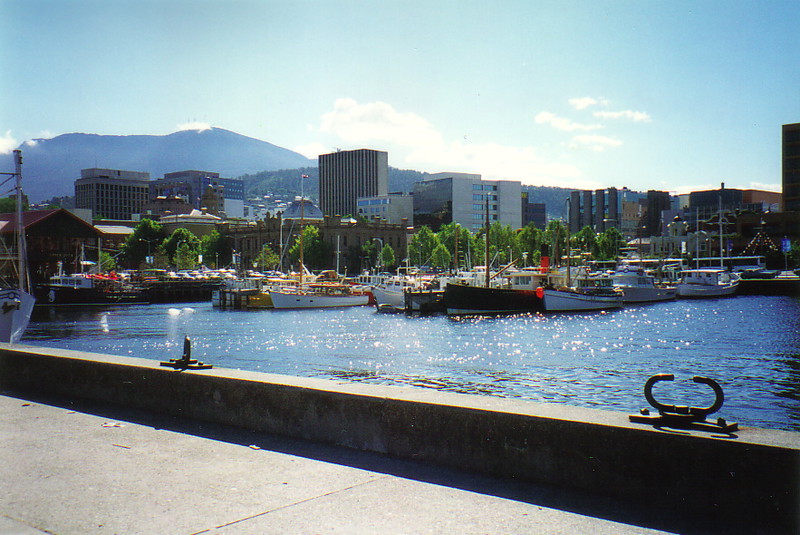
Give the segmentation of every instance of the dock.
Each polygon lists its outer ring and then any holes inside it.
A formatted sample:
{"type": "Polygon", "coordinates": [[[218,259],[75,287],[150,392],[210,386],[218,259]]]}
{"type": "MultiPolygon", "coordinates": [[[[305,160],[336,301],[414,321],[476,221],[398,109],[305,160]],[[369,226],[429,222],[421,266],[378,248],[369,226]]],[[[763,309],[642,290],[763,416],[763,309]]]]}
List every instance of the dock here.
{"type": "Polygon", "coordinates": [[[509,399],[220,369],[179,371],[162,367],[152,360],[4,344],[0,348],[0,412],[3,416],[5,469],[0,530],[16,533],[376,533],[662,533],[796,533],[800,525],[800,433],[741,427],[733,434],[670,430],[634,423],[623,413],[509,399]]]}

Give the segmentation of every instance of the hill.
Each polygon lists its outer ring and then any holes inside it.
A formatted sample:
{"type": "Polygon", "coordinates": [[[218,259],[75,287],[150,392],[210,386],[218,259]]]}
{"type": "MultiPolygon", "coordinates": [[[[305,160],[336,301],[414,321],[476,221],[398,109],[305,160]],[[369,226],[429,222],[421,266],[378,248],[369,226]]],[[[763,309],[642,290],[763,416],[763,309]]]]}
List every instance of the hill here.
{"type": "MultiPolygon", "coordinates": [[[[151,179],[160,178],[166,173],[190,169],[216,172],[225,177],[236,177],[262,171],[313,166],[316,162],[297,153],[263,141],[218,128],[200,131],[188,130],[162,136],[141,135],[115,136],[78,133],[65,134],[49,139],[38,139],[26,142],[20,148],[23,152],[23,164],[24,190],[33,202],[74,194],[74,182],[85,168],[103,168],[150,172],[151,179]]],[[[14,167],[11,155],[0,155],[0,167],[11,172],[14,167]]]]}

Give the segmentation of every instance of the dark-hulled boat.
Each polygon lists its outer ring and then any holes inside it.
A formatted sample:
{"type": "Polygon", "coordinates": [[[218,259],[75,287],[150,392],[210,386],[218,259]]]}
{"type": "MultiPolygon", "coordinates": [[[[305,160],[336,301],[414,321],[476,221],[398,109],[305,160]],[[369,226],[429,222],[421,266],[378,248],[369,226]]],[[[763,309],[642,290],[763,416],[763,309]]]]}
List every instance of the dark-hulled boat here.
{"type": "Polygon", "coordinates": [[[535,289],[528,290],[467,285],[454,283],[447,283],[443,299],[445,308],[448,315],[493,315],[544,312],[544,305],[541,295],[535,289]]]}
{"type": "Polygon", "coordinates": [[[115,278],[82,273],[70,275],[56,275],[50,278],[48,283],[34,285],[34,292],[37,306],[80,305],[116,305],[143,304],[148,302],[148,298],[144,289],[115,278]]]}

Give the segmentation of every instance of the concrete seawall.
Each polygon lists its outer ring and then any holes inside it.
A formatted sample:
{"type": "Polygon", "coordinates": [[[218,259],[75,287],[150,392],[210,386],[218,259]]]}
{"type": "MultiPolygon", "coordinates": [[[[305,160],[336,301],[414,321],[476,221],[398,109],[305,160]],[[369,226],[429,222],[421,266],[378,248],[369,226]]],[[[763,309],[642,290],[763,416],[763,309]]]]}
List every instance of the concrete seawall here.
{"type": "Polygon", "coordinates": [[[159,366],[156,361],[70,351],[0,344],[0,389],[87,399],[395,456],[580,491],[614,496],[621,500],[658,503],[685,515],[740,522],[749,525],[797,532],[800,515],[800,433],[744,428],[731,438],[696,432],[668,432],[629,422],[625,413],[407,388],[376,386],[221,369],[182,372],[159,366]]]}

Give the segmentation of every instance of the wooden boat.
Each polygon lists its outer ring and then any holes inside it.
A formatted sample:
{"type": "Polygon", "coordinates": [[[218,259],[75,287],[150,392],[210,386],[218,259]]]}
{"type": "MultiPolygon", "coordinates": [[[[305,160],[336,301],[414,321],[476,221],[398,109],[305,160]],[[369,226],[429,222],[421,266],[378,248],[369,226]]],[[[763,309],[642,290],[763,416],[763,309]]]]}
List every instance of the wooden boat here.
{"type": "Polygon", "coordinates": [[[361,289],[344,284],[334,283],[315,283],[293,288],[289,287],[278,289],[270,289],[269,293],[274,309],[301,309],[332,308],[368,305],[371,297],[370,293],[361,289]]]}
{"type": "Polygon", "coordinates": [[[723,269],[707,268],[699,269],[683,270],[677,288],[678,296],[682,298],[710,298],[732,296],[736,293],[739,283],[739,277],[736,275],[723,269]]]}

